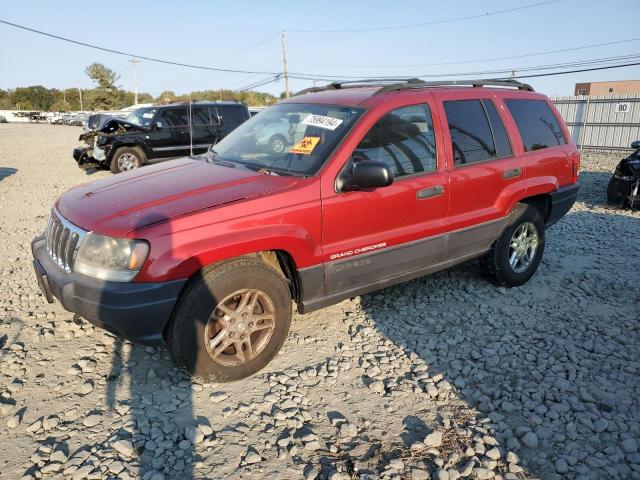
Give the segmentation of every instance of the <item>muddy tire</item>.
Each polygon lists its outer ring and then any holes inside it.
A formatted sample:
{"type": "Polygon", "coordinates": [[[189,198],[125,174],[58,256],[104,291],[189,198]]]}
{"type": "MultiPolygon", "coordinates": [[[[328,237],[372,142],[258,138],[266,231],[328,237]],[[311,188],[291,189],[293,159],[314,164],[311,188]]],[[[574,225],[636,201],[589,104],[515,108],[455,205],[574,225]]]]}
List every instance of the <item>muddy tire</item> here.
{"type": "Polygon", "coordinates": [[[110,167],[112,172],[116,174],[125,171],[129,171],[138,168],[143,165],[145,156],[141,149],[137,147],[119,147],[113,155],[110,167]]]}
{"type": "Polygon", "coordinates": [[[283,153],[287,146],[287,142],[286,138],[282,135],[276,134],[271,137],[269,141],[269,151],[272,153],[283,153]]]}
{"type": "Polygon", "coordinates": [[[251,257],[240,257],[203,270],[199,276],[192,280],[181,298],[167,333],[167,342],[175,362],[190,373],[219,382],[228,382],[243,379],[261,370],[275,357],[286,339],[291,322],[292,306],[290,291],[281,273],[261,260],[251,257]]]}
{"type": "Polygon", "coordinates": [[[511,217],[512,219],[499,238],[495,241],[490,250],[480,261],[481,269],[488,280],[499,286],[513,287],[521,285],[530,279],[536,271],[541,261],[543,255],[545,242],[545,227],[544,220],[539,210],[529,205],[519,204],[513,212],[511,217]]]}

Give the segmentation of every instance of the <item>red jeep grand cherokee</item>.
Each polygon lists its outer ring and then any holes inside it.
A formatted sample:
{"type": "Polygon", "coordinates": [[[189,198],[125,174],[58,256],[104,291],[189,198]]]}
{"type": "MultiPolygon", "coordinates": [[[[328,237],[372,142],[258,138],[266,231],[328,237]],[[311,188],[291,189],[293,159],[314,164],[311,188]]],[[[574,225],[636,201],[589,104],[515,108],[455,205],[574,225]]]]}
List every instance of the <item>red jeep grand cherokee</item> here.
{"type": "Polygon", "coordinates": [[[63,194],[55,203],[44,235],[31,244],[39,284],[48,302],[57,297],[65,308],[114,333],[143,344],[167,344],[177,364],[195,373],[222,381],[236,380],[257,372],[275,356],[288,335],[293,299],[303,313],[477,258],[490,281],[502,286],[518,286],[535,273],[544,251],[545,230],[570,209],[578,194],[579,151],[570,142],[564,123],[548,99],[516,81],[442,82],[409,80],[396,83],[337,83],[305,91],[254,116],[202,156],[180,159],[79,186],[63,194]],[[287,145],[278,152],[264,146],[267,135],[280,135],[287,145]]]}

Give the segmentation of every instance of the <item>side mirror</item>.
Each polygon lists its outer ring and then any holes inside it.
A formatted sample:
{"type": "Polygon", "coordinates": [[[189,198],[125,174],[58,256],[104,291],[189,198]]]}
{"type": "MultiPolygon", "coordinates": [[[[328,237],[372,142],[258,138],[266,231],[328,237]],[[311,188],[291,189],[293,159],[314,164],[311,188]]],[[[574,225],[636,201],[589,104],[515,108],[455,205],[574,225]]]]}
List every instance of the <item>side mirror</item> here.
{"type": "Polygon", "coordinates": [[[163,125],[161,121],[156,121],[155,124],[155,128],[158,129],[158,130],[163,128],[163,125]]]}
{"type": "Polygon", "coordinates": [[[355,163],[352,174],[345,174],[341,175],[339,188],[341,191],[362,190],[390,186],[393,182],[393,175],[389,166],[383,162],[368,160],[363,160],[355,163]]]}
{"type": "Polygon", "coordinates": [[[638,140],[631,143],[631,148],[636,149],[640,149],[640,140],[638,140]]]}

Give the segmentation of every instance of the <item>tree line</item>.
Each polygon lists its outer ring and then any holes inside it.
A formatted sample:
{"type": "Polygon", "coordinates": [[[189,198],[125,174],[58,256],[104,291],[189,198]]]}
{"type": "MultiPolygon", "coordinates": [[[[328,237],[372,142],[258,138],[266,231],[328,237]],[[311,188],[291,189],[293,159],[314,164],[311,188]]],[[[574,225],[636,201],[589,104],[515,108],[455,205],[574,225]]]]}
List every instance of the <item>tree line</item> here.
{"type": "MultiPolygon", "coordinates": [[[[70,111],[118,110],[133,105],[135,100],[134,92],[124,90],[116,85],[120,77],[113,71],[101,64],[95,63],[87,67],[85,72],[95,84],[94,88],[68,88],[64,89],[48,88],[40,85],[4,90],[0,89],[0,109],[7,110],[70,111]]],[[[237,92],[226,89],[196,91],[178,95],[168,89],[156,97],[144,92],[138,92],[138,103],[167,103],[179,101],[220,100],[235,100],[254,106],[267,106],[276,102],[278,98],[268,93],[251,91],[237,92]]]]}

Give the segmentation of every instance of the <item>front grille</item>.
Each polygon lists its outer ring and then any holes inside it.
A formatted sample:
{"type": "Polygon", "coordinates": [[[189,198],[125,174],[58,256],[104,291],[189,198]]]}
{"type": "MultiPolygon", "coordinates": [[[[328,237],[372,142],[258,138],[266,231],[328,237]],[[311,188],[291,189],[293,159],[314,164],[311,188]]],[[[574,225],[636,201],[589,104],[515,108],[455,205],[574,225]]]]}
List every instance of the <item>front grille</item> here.
{"type": "Polygon", "coordinates": [[[51,259],[62,269],[67,273],[71,273],[77,252],[80,244],[87,232],[75,226],[62,217],[55,208],[53,208],[47,226],[45,235],[46,241],[46,248],[51,259]]]}

